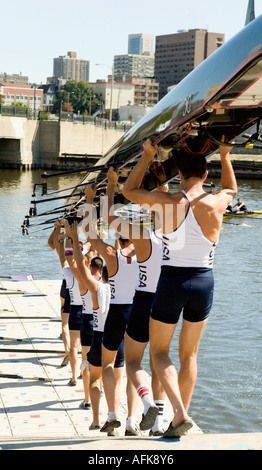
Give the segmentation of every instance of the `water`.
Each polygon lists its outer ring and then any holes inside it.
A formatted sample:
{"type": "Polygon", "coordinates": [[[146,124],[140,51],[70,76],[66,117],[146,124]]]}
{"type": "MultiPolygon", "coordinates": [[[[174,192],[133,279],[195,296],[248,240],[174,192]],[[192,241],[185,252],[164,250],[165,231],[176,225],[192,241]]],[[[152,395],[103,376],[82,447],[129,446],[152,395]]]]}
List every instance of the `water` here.
{"type": "MultiPolygon", "coordinates": [[[[262,272],[261,252],[262,228],[262,220],[258,218],[231,219],[224,222],[216,252],[214,268],[215,284],[214,304],[210,318],[200,345],[198,356],[198,378],[190,410],[190,414],[205,433],[229,433],[262,432],[261,399],[262,392],[261,377],[262,298],[261,294],[262,272]]],[[[33,235],[31,229],[29,237],[23,237],[21,233],[21,225],[31,206],[33,184],[41,182],[41,171],[23,172],[12,170],[0,170],[0,220],[1,228],[0,275],[23,274],[31,274],[37,279],[62,279],[58,260],[46,243],[51,230],[39,231],[33,235]]],[[[262,210],[262,181],[238,180],[239,194],[249,209],[262,210]]],[[[49,189],[56,190],[78,182],[77,176],[47,180],[49,189]]],[[[171,346],[171,357],[178,369],[178,336],[181,322],[179,322],[171,346]]],[[[39,212],[62,205],[64,200],[37,206],[39,212]]],[[[148,370],[148,348],[145,355],[144,368],[148,370]]],[[[31,224],[36,223],[37,219],[32,219],[31,224]]],[[[43,228],[35,227],[35,231],[43,228]]]]}

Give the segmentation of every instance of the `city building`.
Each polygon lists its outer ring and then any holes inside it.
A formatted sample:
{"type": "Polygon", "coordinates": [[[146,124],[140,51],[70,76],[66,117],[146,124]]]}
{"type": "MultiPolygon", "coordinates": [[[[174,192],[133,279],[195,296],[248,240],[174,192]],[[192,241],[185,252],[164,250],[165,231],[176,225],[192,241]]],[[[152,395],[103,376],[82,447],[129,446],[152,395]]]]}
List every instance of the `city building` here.
{"type": "Polygon", "coordinates": [[[119,112],[119,117],[120,121],[124,121],[137,122],[149,112],[152,108],[151,106],[139,105],[128,105],[120,107],[119,112]]]}
{"type": "Polygon", "coordinates": [[[143,55],[128,54],[124,55],[118,55],[114,56],[114,73],[115,79],[121,81],[124,79],[129,82],[130,81],[132,82],[134,78],[140,77],[141,78],[154,76],[154,55],[150,55],[146,54],[143,55]]]}
{"type": "Polygon", "coordinates": [[[24,105],[29,107],[32,111],[38,112],[42,110],[43,102],[43,89],[40,89],[27,84],[23,84],[21,85],[17,84],[0,82],[0,93],[3,106],[11,106],[15,103],[20,103],[24,105]]]}
{"type": "Polygon", "coordinates": [[[128,54],[132,54],[141,55],[145,53],[153,54],[154,52],[154,36],[149,34],[139,33],[141,34],[130,34],[128,37],[128,54]]]}
{"type": "Polygon", "coordinates": [[[92,87],[94,92],[97,96],[101,102],[101,107],[103,112],[108,112],[112,108],[114,115],[118,114],[118,111],[121,106],[124,106],[129,104],[132,105],[134,104],[134,83],[126,83],[110,82],[102,82],[98,81],[95,83],[89,83],[92,87]],[[112,92],[112,102],[111,99],[111,90],[112,92]]]}
{"type": "Polygon", "coordinates": [[[147,107],[152,107],[159,102],[159,85],[154,78],[133,78],[134,90],[134,105],[143,105],[147,107]]]}
{"type": "Polygon", "coordinates": [[[202,29],[194,29],[187,31],[181,31],[175,34],[156,36],[155,57],[155,70],[154,77],[159,83],[159,98],[161,99],[167,92],[168,87],[177,84],[187,75],[218,48],[224,44],[225,38],[224,34],[220,33],[210,33],[206,30],[202,29]]]}
{"type": "Polygon", "coordinates": [[[68,52],[67,56],[61,56],[53,59],[53,73],[54,77],[58,78],[62,78],[68,80],[73,80],[79,82],[83,81],[88,83],[89,79],[89,60],[77,59],[77,52],[68,52]]]}
{"type": "Polygon", "coordinates": [[[14,74],[0,73],[0,82],[10,83],[19,84],[28,84],[28,76],[24,76],[20,73],[21,74],[14,74]]]}

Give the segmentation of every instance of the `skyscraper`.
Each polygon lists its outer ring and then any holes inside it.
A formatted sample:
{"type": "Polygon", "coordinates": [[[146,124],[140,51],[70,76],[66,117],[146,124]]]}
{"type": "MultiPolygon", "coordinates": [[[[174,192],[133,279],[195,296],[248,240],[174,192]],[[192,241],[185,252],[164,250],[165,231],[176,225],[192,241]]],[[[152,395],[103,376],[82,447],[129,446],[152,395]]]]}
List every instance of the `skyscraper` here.
{"type": "Polygon", "coordinates": [[[132,54],[141,55],[145,53],[153,54],[154,52],[154,37],[153,35],[140,33],[141,34],[130,34],[128,37],[128,54],[132,54]]]}
{"type": "Polygon", "coordinates": [[[155,78],[159,83],[159,98],[161,99],[167,92],[168,87],[177,84],[187,75],[218,48],[223,45],[225,38],[224,34],[220,33],[210,33],[206,30],[202,29],[194,29],[187,31],[183,31],[173,34],[165,35],[156,37],[155,64],[155,78]]]}
{"type": "Polygon", "coordinates": [[[53,63],[54,64],[53,71],[54,77],[59,78],[63,78],[69,80],[74,80],[78,82],[83,81],[89,81],[89,60],[77,59],[77,52],[68,52],[67,56],[59,56],[58,58],[54,58],[53,63]]]}

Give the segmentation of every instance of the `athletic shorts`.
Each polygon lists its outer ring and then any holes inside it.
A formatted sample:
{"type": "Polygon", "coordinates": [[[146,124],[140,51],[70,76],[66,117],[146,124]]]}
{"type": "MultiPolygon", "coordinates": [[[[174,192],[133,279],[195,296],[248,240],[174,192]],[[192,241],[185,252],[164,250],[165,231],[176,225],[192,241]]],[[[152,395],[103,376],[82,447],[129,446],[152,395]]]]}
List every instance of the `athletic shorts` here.
{"type": "Polygon", "coordinates": [[[65,299],[64,304],[62,308],[62,313],[66,313],[69,314],[70,312],[70,296],[69,289],[66,289],[65,299]]]}
{"type": "Polygon", "coordinates": [[[64,299],[65,299],[67,286],[66,285],[66,281],[64,278],[61,285],[60,293],[60,297],[64,299]]]}
{"type": "Polygon", "coordinates": [[[199,322],[205,320],[209,315],[212,306],[213,300],[214,287],[213,270],[206,268],[193,268],[164,266],[162,267],[157,289],[153,303],[151,315],[153,319],[169,324],[175,324],[178,322],[180,315],[183,309],[183,318],[190,322],[199,322]]]}
{"type": "Polygon", "coordinates": [[[110,304],[109,311],[105,322],[103,340],[103,344],[105,348],[109,350],[114,351],[118,350],[122,341],[124,337],[127,325],[129,320],[132,304],[110,304]]]}
{"type": "Polygon", "coordinates": [[[88,314],[82,313],[82,317],[80,333],[81,343],[82,346],[91,346],[93,334],[93,314],[88,314]]]}
{"type": "Polygon", "coordinates": [[[127,328],[126,332],[130,338],[138,342],[149,342],[149,322],[152,306],[153,301],[155,296],[155,293],[140,291],[136,291],[134,297],[133,303],[127,328]]]}
{"type": "Polygon", "coordinates": [[[68,326],[69,324],[69,330],[74,331],[72,330],[78,331],[80,332],[82,320],[82,305],[71,305],[70,308],[68,326]]]}
{"type": "MultiPolygon", "coordinates": [[[[102,365],[102,346],[103,332],[101,332],[95,331],[93,335],[92,342],[90,350],[87,355],[87,359],[90,364],[96,367],[101,367],[102,365]]],[[[116,368],[123,367],[124,365],[124,340],[122,340],[116,356],[116,358],[114,366],[116,368]]]]}

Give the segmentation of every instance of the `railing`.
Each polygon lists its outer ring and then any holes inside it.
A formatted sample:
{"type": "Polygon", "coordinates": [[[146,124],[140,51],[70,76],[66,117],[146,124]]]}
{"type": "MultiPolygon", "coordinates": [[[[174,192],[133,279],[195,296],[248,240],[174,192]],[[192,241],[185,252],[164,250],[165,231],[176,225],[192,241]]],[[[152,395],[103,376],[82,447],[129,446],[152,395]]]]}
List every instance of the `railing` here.
{"type": "MultiPolygon", "coordinates": [[[[106,119],[85,115],[77,115],[73,113],[62,111],[60,113],[59,120],[63,122],[70,122],[82,124],[92,124],[96,126],[102,127],[105,129],[109,129],[118,130],[124,132],[130,129],[134,125],[127,123],[114,121],[110,121],[106,119]]],[[[0,103],[0,113],[2,116],[17,117],[21,117],[29,119],[35,119],[37,120],[41,118],[41,111],[35,111],[31,109],[25,107],[11,106],[6,106],[0,103]]]]}
{"type": "Polygon", "coordinates": [[[77,123],[88,124],[92,124],[96,126],[102,127],[105,129],[111,129],[123,131],[125,132],[130,129],[134,125],[132,124],[125,123],[114,121],[110,121],[106,119],[85,115],[77,115],[73,113],[63,111],[61,112],[60,113],[60,121],[65,121],[77,123]]]}

